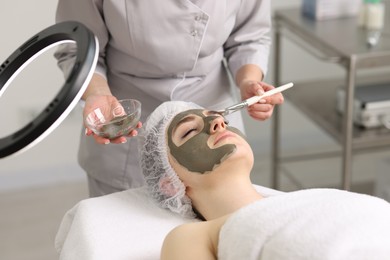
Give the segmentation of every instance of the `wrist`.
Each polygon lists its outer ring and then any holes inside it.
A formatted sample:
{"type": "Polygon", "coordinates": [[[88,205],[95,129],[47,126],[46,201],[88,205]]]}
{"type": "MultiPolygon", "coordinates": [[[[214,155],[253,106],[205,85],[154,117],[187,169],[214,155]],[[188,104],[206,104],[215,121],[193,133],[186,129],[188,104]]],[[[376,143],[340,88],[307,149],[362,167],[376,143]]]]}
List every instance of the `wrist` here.
{"type": "Polygon", "coordinates": [[[247,84],[251,84],[259,82],[261,82],[263,78],[263,73],[261,69],[256,65],[252,64],[247,64],[240,68],[236,76],[236,85],[240,87],[247,84]]]}
{"type": "Polygon", "coordinates": [[[261,82],[260,80],[254,79],[245,79],[241,81],[240,81],[239,85],[238,83],[239,88],[246,87],[244,86],[255,84],[260,84],[261,82]]]}
{"type": "Polygon", "coordinates": [[[94,96],[112,96],[107,80],[98,74],[94,74],[87,88],[82,97],[83,100],[85,100],[89,97],[94,96]]]}

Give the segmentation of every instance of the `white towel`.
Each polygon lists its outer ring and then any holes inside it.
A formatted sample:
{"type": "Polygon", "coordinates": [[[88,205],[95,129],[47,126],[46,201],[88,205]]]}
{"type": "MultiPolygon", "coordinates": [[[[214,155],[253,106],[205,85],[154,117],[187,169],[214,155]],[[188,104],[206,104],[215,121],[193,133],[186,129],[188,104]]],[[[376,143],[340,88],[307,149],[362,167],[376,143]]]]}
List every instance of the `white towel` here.
{"type": "Polygon", "coordinates": [[[60,260],[116,259],[159,259],[161,245],[167,233],[176,226],[183,223],[189,222],[194,220],[183,218],[166,210],[159,208],[148,196],[145,188],[140,188],[116,193],[106,196],[88,199],[80,202],[65,215],[62,222],[56,237],[55,246],[60,255],[60,260]]]}
{"type": "MultiPolygon", "coordinates": [[[[149,197],[145,187],[143,187],[94,198],[83,200],[66,213],[63,219],[56,237],[55,246],[60,255],[60,260],[100,260],[119,260],[123,259],[152,260],[159,260],[161,247],[164,239],[168,232],[178,225],[198,220],[183,218],[167,210],[159,208],[149,197]]],[[[255,185],[255,188],[265,197],[271,196],[284,193],[275,190],[255,185]]]]}
{"type": "Polygon", "coordinates": [[[297,260],[304,259],[345,260],[350,259],[357,260],[366,259],[375,260],[390,259],[390,204],[384,200],[371,196],[333,189],[309,189],[284,194],[260,200],[241,209],[230,217],[222,228],[220,234],[218,254],[220,260],[231,259],[243,259],[247,260],[258,259],[265,259],[269,260],[278,259],[286,260],[291,259],[297,260]]]}

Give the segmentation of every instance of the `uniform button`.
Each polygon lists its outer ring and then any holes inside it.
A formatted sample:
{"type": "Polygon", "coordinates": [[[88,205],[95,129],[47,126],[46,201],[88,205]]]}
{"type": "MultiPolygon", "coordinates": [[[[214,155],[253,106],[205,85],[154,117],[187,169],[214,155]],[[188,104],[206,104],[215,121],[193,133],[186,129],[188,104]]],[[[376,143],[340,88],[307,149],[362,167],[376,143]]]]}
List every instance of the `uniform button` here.
{"type": "Polygon", "coordinates": [[[198,35],[198,31],[196,30],[192,30],[191,33],[191,35],[195,37],[196,36],[198,35]]]}
{"type": "Polygon", "coordinates": [[[197,15],[195,18],[195,21],[199,21],[203,18],[202,17],[201,15],[197,15]]]}

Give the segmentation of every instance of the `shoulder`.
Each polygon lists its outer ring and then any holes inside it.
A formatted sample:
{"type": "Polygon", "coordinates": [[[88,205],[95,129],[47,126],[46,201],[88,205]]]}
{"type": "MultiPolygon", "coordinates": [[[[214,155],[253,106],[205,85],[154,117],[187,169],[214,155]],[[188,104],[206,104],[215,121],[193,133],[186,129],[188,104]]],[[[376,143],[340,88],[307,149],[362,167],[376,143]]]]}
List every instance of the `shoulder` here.
{"type": "Polygon", "coordinates": [[[226,216],[215,220],[183,224],[173,229],[167,236],[164,241],[161,253],[161,259],[167,259],[171,260],[178,259],[216,259],[219,231],[226,219],[226,216]]]}

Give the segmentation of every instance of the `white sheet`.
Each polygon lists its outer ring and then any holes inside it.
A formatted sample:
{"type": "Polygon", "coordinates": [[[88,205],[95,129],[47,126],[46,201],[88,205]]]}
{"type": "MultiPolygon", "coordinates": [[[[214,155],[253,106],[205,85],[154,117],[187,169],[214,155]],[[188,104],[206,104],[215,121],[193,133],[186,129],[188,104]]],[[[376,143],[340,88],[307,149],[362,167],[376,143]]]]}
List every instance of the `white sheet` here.
{"type": "MultiPolygon", "coordinates": [[[[176,226],[193,220],[183,218],[166,210],[160,208],[150,200],[144,187],[143,187],[100,197],[83,200],[66,213],[61,224],[56,237],[55,244],[56,249],[59,253],[61,260],[87,260],[91,259],[96,260],[100,259],[104,260],[131,259],[144,260],[159,259],[161,246],[166,234],[176,226]]],[[[283,193],[275,190],[255,185],[256,189],[265,197],[283,193]]]]}
{"type": "Polygon", "coordinates": [[[271,260],[275,259],[292,260],[346,260],[350,259],[357,260],[390,260],[390,204],[381,199],[366,195],[331,189],[309,189],[284,194],[258,201],[238,211],[227,220],[220,233],[218,259],[222,260],[237,259],[253,260],[264,259],[271,260]]]}

